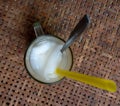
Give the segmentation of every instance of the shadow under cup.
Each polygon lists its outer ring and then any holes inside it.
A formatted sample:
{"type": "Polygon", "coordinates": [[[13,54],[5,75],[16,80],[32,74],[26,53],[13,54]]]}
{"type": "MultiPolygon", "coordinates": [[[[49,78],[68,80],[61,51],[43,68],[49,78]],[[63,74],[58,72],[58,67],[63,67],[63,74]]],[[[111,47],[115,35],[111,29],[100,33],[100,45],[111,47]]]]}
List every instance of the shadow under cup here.
{"type": "MultiPolygon", "coordinates": [[[[31,64],[31,62],[30,58],[32,49],[39,44],[39,46],[44,42],[53,42],[57,45],[64,45],[65,41],[57,37],[49,35],[42,35],[44,36],[40,36],[35,39],[30,45],[27,50],[25,56],[25,65],[27,69],[27,70],[32,77],[36,80],[42,83],[47,84],[51,84],[59,81],[63,79],[64,77],[57,76],[59,77],[51,79],[50,80],[46,80],[44,79],[44,75],[43,75],[34,69],[33,68],[31,64]]],[[[68,48],[62,55],[62,57],[59,67],[66,70],[70,70],[72,68],[73,62],[73,58],[72,53],[70,48],[68,48]]],[[[38,64],[40,64],[39,62],[38,64]]],[[[40,71],[42,71],[41,69],[40,71]]]]}

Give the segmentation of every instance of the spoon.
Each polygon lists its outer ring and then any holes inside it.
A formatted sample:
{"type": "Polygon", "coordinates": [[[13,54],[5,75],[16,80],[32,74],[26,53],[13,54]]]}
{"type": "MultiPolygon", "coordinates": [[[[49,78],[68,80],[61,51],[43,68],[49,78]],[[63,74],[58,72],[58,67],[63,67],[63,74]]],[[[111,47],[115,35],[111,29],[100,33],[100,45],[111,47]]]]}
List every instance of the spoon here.
{"type": "MultiPolygon", "coordinates": [[[[77,39],[77,37],[81,35],[82,33],[86,28],[89,24],[90,22],[89,16],[88,15],[84,15],[84,16],[79,22],[71,33],[68,39],[64,45],[63,46],[61,50],[62,54],[63,52],[64,51],[77,39]]],[[[82,39],[82,35],[81,38],[79,39],[82,39]]]]}
{"type": "Polygon", "coordinates": [[[88,84],[101,89],[106,90],[110,92],[115,92],[117,88],[116,85],[116,83],[112,80],[105,79],[96,77],[95,76],[91,76],[83,74],[78,73],[76,72],[65,70],[58,68],[57,68],[55,72],[57,75],[61,75],[60,76],[69,78],[75,80],[88,84]]]}

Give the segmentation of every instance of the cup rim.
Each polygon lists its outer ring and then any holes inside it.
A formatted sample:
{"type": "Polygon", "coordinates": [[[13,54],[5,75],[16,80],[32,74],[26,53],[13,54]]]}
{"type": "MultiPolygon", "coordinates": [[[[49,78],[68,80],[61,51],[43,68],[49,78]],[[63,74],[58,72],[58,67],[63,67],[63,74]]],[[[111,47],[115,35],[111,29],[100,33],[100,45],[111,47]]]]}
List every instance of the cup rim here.
{"type": "MultiPolygon", "coordinates": [[[[50,85],[55,84],[62,81],[62,80],[66,78],[64,77],[59,80],[54,82],[48,83],[41,81],[36,78],[30,73],[28,68],[27,67],[26,62],[26,58],[27,52],[31,44],[37,39],[38,39],[38,37],[44,36],[48,36],[57,38],[64,42],[66,41],[64,40],[63,39],[59,37],[54,35],[55,36],[51,35],[43,35],[39,36],[36,38],[30,43],[25,51],[24,58],[24,65],[27,72],[30,76],[31,77],[36,81],[40,83],[50,85]]],[[[68,48],[71,54],[71,58],[72,62],[71,61],[70,71],[72,69],[73,63],[73,54],[71,48],[70,47],[68,48]]]]}

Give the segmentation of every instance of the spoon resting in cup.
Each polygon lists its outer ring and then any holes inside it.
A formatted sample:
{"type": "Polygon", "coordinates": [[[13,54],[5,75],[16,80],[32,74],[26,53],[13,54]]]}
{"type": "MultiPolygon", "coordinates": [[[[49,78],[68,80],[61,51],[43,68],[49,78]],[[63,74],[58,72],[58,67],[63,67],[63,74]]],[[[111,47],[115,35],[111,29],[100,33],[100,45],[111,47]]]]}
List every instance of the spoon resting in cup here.
{"type": "Polygon", "coordinates": [[[88,15],[86,15],[88,14],[84,15],[82,19],[80,20],[71,33],[68,39],[63,46],[61,50],[61,54],[62,53],[76,40],[80,35],[80,41],[81,41],[83,36],[82,35],[82,34],[90,23],[90,19],[88,15]]]}

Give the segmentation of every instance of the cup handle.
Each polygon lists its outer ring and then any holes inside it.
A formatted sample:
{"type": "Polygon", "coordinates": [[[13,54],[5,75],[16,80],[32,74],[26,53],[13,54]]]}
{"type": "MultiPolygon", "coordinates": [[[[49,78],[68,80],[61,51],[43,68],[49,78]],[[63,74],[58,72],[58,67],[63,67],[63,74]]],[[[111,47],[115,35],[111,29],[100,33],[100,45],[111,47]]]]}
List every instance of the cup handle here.
{"type": "Polygon", "coordinates": [[[42,27],[39,22],[37,22],[33,24],[34,29],[36,37],[43,35],[44,35],[44,31],[43,31],[42,27]]]}

